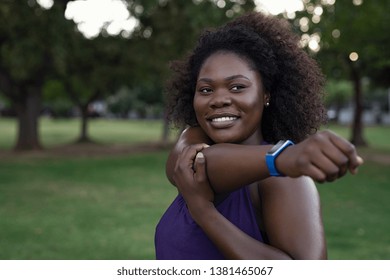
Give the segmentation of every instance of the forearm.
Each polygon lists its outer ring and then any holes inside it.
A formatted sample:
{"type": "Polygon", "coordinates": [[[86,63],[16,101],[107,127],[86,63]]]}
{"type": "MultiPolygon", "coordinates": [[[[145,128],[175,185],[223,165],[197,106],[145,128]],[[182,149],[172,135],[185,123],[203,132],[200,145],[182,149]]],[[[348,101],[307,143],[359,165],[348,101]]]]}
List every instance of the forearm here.
{"type": "Polygon", "coordinates": [[[254,239],[242,231],[234,225],[222,215],[210,204],[206,212],[202,206],[202,213],[191,213],[199,225],[210,239],[227,259],[291,259],[291,257],[285,252],[254,239]]]}
{"type": "Polygon", "coordinates": [[[216,193],[228,192],[251,183],[256,182],[269,177],[269,172],[265,162],[265,154],[270,149],[271,145],[256,145],[252,146],[232,144],[215,144],[206,149],[203,150],[207,163],[207,172],[209,181],[216,193]]]}
{"type": "MultiPolygon", "coordinates": [[[[170,154],[167,162],[166,169],[167,176],[172,183],[176,185],[173,179],[174,169],[178,156],[185,147],[196,146],[197,152],[202,150],[200,142],[211,145],[208,149],[202,149],[207,161],[207,174],[212,187],[216,193],[228,192],[243,186],[269,177],[269,171],[266,165],[265,156],[271,145],[256,145],[220,144],[213,144],[200,128],[192,127],[183,132],[179,140],[170,154]]],[[[311,136],[299,144],[287,148],[275,159],[275,166],[279,172],[293,178],[296,178],[303,175],[308,176],[319,182],[332,181],[345,175],[348,170],[353,174],[356,174],[358,166],[362,164],[363,160],[357,155],[356,150],[348,141],[328,131],[325,131],[311,136]]]]}
{"type": "Polygon", "coordinates": [[[265,163],[265,155],[271,146],[267,145],[262,146],[258,145],[254,146],[249,146],[234,144],[213,144],[200,128],[196,127],[192,127],[185,130],[170,153],[166,165],[166,173],[167,177],[173,185],[177,185],[173,178],[174,170],[178,157],[184,148],[191,145],[203,143],[212,145],[206,149],[202,150],[207,160],[207,172],[209,181],[216,193],[228,192],[243,186],[263,179],[269,176],[268,170],[265,163]]]}

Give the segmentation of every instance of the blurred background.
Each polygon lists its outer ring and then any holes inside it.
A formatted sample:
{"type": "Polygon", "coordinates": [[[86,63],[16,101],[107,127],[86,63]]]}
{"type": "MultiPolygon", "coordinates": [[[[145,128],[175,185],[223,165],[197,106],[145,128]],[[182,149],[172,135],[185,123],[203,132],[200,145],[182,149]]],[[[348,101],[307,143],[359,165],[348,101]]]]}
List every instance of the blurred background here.
{"type": "Polygon", "coordinates": [[[177,192],[165,178],[165,160],[179,130],[169,126],[164,117],[164,83],[169,77],[169,61],[180,58],[189,51],[204,28],[218,26],[246,12],[255,10],[287,19],[301,39],[300,43],[320,64],[327,79],[325,101],[328,109],[329,125],[323,129],[331,129],[352,141],[357,146],[365,161],[357,176],[348,175],[337,182],[318,185],[321,196],[330,259],[390,259],[390,168],[390,16],[390,0],[342,0],[141,0],[0,0],[0,259],[154,259],[154,227],[177,192]]]}

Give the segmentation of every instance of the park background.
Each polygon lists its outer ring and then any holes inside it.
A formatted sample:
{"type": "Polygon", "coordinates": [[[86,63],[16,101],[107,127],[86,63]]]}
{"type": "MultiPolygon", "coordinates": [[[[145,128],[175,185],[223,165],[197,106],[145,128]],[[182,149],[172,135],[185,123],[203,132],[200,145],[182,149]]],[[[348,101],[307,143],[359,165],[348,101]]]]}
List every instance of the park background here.
{"type": "Polygon", "coordinates": [[[217,26],[243,13],[256,9],[288,19],[301,39],[300,45],[319,61],[327,80],[325,101],[329,111],[329,128],[349,139],[357,146],[365,161],[357,176],[349,175],[333,183],[319,184],[330,259],[390,259],[390,205],[389,201],[390,189],[390,37],[388,33],[390,2],[385,0],[369,1],[362,0],[274,1],[280,3],[295,2],[298,6],[272,10],[266,1],[222,0],[185,1],[175,0],[95,0],[83,1],[53,0],[0,0],[0,259],[154,259],[154,229],[160,217],[177,193],[165,177],[165,159],[180,129],[170,127],[164,117],[164,83],[169,77],[168,62],[185,54],[205,27],[217,26]],[[97,17],[101,20],[98,25],[88,26],[89,22],[97,17]],[[120,10],[110,14],[108,7],[119,5],[120,10]],[[84,18],[76,12],[84,9],[90,17],[84,18]],[[104,12],[93,14],[100,6],[104,12]]]}

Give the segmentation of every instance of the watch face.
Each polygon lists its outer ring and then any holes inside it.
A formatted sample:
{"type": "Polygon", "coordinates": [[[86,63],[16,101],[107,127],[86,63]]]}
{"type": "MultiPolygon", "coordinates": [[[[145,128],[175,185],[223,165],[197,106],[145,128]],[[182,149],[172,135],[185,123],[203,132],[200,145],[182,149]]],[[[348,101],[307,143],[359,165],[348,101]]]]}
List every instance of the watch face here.
{"type": "Polygon", "coordinates": [[[272,154],[276,152],[285,142],[284,140],[280,140],[277,144],[272,147],[268,152],[268,154],[272,154]]]}

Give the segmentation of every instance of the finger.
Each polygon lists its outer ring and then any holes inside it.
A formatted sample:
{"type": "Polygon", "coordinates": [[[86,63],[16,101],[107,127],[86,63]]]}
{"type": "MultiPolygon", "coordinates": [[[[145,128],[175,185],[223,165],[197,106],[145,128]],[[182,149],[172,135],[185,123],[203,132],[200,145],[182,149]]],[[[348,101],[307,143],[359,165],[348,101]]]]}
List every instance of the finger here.
{"type": "Polygon", "coordinates": [[[348,169],[349,160],[347,156],[343,153],[336,147],[332,144],[322,149],[323,154],[338,167],[339,171],[338,172],[338,176],[334,179],[344,176],[348,169]]]}
{"type": "Polygon", "coordinates": [[[194,160],[196,156],[198,153],[199,152],[208,147],[210,146],[204,143],[202,143],[200,144],[191,145],[182,150],[184,151],[182,153],[183,158],[185,158],[188,165],[189,166],[190,166],[195,172],[196,168],[194,164],[194,160]]]}
{"type": "Polygon", "coordinates": [[[325,180],[328,181],[333,181],[338,178],[339,172],[340,172],[340,168],[336,165],[329,159],[323,154],[320,154],[320,155],[316,157],[316,159],[312,164],[318,168],[325,176],[325,180]]]}
{"type": "Polygon", "coordinates": [[[196,154],[204,148],[204,144],[194,144],[196,145],[192,145],[185,147],[179,155],[178,158],[178,162],[179,164],[183,164],[187,167],[189,167],[193,168],[194,161],[196,154]]]}
{"type": "Polygon", "coordinates": [[[358,166],[362,165],[364,162],[364,161],[359,155],[358,158],[358,164],[360,164],[356,167],[351,168],[350,166],[350,170],[351,174],[355,175],[356,173],[357,175],[358,170],[358,166]]]}
{"type": "Polygon", "coordinates": [[[197,153],[208,147],[209,147],[209,145],[202,143],[200,144],[196,144],[185,147],[182,151],[179,156],[180,156],[183,158],[190,158],[194,159],[197,153]]]}
{"type": "Polygon", "coordinates": [[[335,146],[346,156],[347,156],[349,163],[349,168],[351,172],[356,172],[357,167],[361,165],[363,163],[362,159],[358,156],[355,146],[351,143],[345,139],[333,133],[329,133],[330,137],[330,139],[335,146]]]}
{"type": "Polygon", "coordinates": [[[317,167],[315,165],[311,164],[312,165],[308,166],[306,171],[304,175],[311,177],[314,181],[321,183],[324,183],[326,180],[326,174],[321,170],[317,167]]]}
{"type": "Polygon", "coordinates": [[[194,165],[195,167],[195,178],[197,182],[201,183],[207,181],[206,165],[206,161],[203,153],[202,152],[198,152],[196,156],[194,165]]]}

